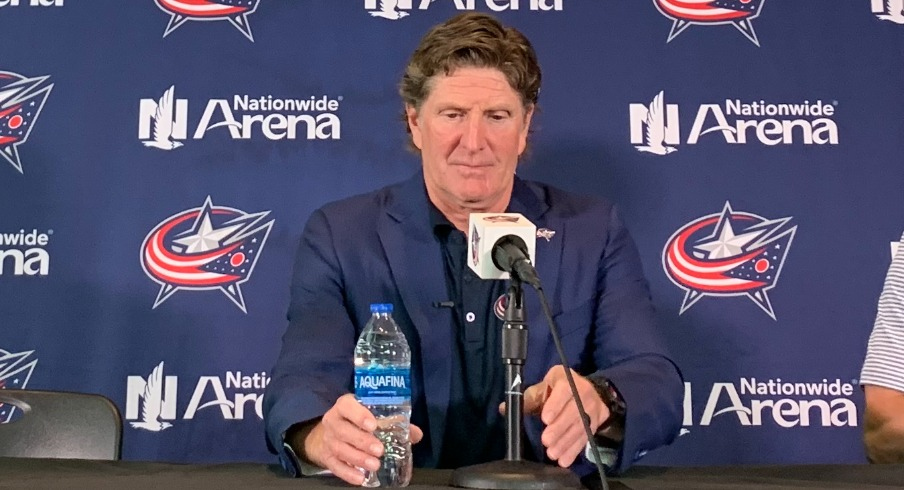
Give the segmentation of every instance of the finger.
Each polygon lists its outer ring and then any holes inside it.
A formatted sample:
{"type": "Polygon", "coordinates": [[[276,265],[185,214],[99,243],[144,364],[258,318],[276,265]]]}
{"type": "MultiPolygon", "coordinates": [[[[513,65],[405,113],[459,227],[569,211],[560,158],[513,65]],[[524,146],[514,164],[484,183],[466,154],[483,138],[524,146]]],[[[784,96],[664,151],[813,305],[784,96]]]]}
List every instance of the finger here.
{"type": "Polygon", "coordinates": [[[549,391],[550,386],[544,381],[531,386],[526,389],[523,394],[523,401],[524,405],[523,410],[525,414],[539,415],[545,404],[549,391]]]}
{"type": "Polygon", "coordinates": [[[548,427],[541,436],[542,441],[549,441],[550,445],[543,444],[547,446],[547,453],[550,459],[557,460],[563,457],[567,452],[571,448],[577,443],[586,442],[586,434],[582,426],[574,422],[570,426],[548,427]],[[559,433],[553,433],[551,429],[557,429],[559,433]],[[547,430],[551,433],[549,436],[547,430]]]}
{"type": "Polygon", "coordinates": [[[501,402],[498,408],[500,415],[505,415],[506,413],[506,404],[505,402],[501,402]]]}
{"type": "Polygon", "coordinates": [[[549,369],[544,377],[544,381],[550,384],[552,384],[561,377],[564,377],[564,367],[560,364],[556,364],[549,369]]]}
{"type": "Polygon", "coordinates": [[[559,444],[562,438],[567,436],[572,427],[579,424],[579,420],[575,417],[568,417],[564,414],[563,414],[545,427],[541,436],[541,441],[546,448],[551,448],[559,444]]]}
{"type": "Polygon", "coordinates": [[[360,469],[351,466],[331,456],[326,461],[326,468],[332,472],[336,476],[348,483],[357,486],[361,486],[364,482],[364,476],[360,469]]]}
{"type": "Polygon", "coordinates": [[[338,415],[354,424],[363,430],[371,432],[377,428],[376,417],[353,396],[355,395],[347,394],[339,398],[334,406],[338,415]]]}
{"type": "Polygon", "coordinates": [[[584,449],[587,443],[585,434],[570,447],[564,451],[557,461],[558,465],[564,468],[571,466],[584,449]]]}
{"type": "Polygon", "coordinates": [[[569,404],[574,405],[571,392],[568,383],[563,380],[553,385],[550,393],[543,405],[541,415],[541,419],[545,424],[549,425],[560,416],[563,411],[569,404]]]}
{"type": "Polygon", "coordinates": [[[370,432],[365,431],[347,421],[343,421],[345,422],[334,424],[326,437],[331,437],[337,441],[345,443],[369,454],[376,457],[380,457],[383,453],[383,444],[370,432]]]}
{"type": "Polygon", "coordinates": [[[380,466],[380,461],[375,457],[368,453],[364,452],[353,446],[343,441],[330,441],[330,449],[332,457],[353,467],[362,468],[372,471],[377,471],[380,466]]]}
{"type": "Polygon", "coordinates": [[[417,426],[411,423],[410,428],[410,435],[409,437],[412,444],[415,444],[419,442],[423,439],[423,431],[417,426]]]}

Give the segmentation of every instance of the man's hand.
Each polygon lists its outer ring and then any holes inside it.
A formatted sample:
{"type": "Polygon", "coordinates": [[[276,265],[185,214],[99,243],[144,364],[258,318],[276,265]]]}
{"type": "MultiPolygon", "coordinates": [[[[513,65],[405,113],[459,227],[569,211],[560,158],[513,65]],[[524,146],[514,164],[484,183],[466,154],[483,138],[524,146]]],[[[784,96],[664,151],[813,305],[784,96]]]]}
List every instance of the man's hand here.
{"type": "MultiPolygon", "coordinates": [[[[361,485],[365,479],[359,468],[375,471],[380,467],[379,459],[383,452],[383,444],[372,433],[377,427],[376,418],[369,410],[358,402],[352,394],[347,394],[340,397],[329,411],[325,413],[321,420],[309,428],[300,430],[292,444],[297,448],[303,448],[303,455],[312,464],[329,470],[336,476],[353,485],[361,485]]],[[[410,428],[410,440],[412,444],[419,442],[423,436],[421,429],[411,423],[410,428]]]]}
{"type": "Polygon", "coordinates": [[[904,463],[904,392],[875,385],[864,385],[865,402],[864,429],[864,441],[869,461],[875,463],[904,463]]]}
{"type": "MultiPolygon", "coordinates": [[[[583,450],[588,441],[577,407],[573,399],[563,366],[558,365],[551,368],[541,382],[527,388],[523,395],[524,414],[538,415],[546,426],[541,437],[547,456],[561,467],[569,467],[583,450]]],[[[603,402],[592,383],[572,370],[576,387],[584,408],[590,420],[590,432],[595,434],[598,429],[610,416],[608,408],[603,402]]],[[[500,411],[504,413],[505,403],[500,406],[500,411]]]]}

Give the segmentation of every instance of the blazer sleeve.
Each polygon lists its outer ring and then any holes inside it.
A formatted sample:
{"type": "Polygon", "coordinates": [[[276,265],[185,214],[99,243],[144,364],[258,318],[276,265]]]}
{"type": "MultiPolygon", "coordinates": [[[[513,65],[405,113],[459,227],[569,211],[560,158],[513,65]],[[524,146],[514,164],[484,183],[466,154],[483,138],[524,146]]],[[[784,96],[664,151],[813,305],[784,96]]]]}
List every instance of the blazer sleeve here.
{"type": "Polygon", "coordinates": [[[322,210],[318,210],[310,218],[303,232],[296,255],[291,282],[288,325],[282,340],[282,348],[272,372],[264,397],[264,416],[268,446],[271,451],[283,455],[283,436],[290,426],[322,416],[340,396],[350,391],[353,380],[353,354],[356,338],[354,325],[348,312],[344,298],[343,276],[327,217],[322,210]]]}
{"type": "Polygon", "coordinates": [[[597,282],[600,288],[595,321],[595,363],[600,369],[588,377],[592,380],[606,377],[615,386],[626,405],[625,433],[618,460],[611,471],[620,473],[643,456],[647,451],[672,442],[680,430],[682,412],[683,380],[679,369],[670,358],[662,335],[657,329],[652,301],[637,249],[614,207],[609,211],[608,232],[604,252],[599,264],[597,282]]]}

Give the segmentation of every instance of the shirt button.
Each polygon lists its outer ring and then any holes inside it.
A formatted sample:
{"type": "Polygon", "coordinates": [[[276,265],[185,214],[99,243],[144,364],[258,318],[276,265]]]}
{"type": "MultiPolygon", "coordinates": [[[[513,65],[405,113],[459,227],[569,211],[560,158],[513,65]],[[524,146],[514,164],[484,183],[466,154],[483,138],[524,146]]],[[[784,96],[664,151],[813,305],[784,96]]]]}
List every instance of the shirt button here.
{"type": "Polygon", "coordinates": [[[464,281],[467,283],[471,283],[473,280],[473,275],[471,274],[466,273],[464,276],[464,281]]]}
{"type": "Polygon", "coordinates": [[[472,312],[468,312],[466,315],[466,321],[470,323],[474,322],[476,318],[476,315],[472,312]]]}

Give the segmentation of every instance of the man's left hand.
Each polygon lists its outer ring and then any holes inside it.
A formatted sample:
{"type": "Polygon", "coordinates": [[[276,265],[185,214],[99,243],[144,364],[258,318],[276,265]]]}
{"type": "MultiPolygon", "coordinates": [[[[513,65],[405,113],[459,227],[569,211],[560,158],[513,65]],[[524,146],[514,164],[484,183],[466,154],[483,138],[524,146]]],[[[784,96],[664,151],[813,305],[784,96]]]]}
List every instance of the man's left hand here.
{"type": "MultiPolygon", "coordinates": [[[[563,366],[558,364],[549,370],[542,381],[527,388],[523,395],[524,414],[538,415],[546,426],[540,439],[546,448],[546,455],[562,467],[569,467],[583,450],[588,441],[577,407],[573,399],[563,366]]],[[[571,370],[579,396],[590,421],[590,431],[595,434],[599,428],[610,416],[609,409],[603,402],[592,383],[584,377],[571,370]]],[[[505,402],[499,406],[501,413],[505,412],[505,402]]]]}

